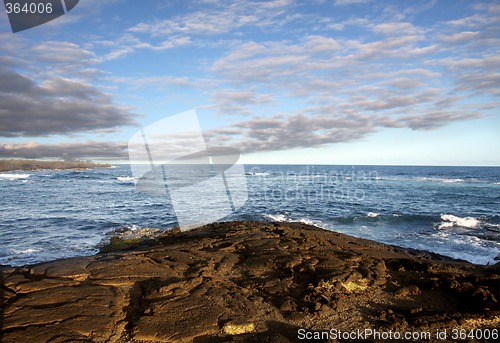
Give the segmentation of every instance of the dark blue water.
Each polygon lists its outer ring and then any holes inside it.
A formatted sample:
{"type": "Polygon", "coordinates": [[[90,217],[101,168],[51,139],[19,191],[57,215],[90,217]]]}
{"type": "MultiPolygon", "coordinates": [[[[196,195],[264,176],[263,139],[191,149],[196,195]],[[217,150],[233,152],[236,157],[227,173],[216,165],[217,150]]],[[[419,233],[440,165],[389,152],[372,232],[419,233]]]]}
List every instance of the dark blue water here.
{"type": "MultiPolygon", "coordinates": [[[[220,220],[256,220],[295,221],[314,224],[327,229],[400,246],[427,250],[480,264],[495,263],[500,254],[500,167],[398,167],[376,166],[292,166],[246,165],[245,169],[248,192],[248,200],[244,206],[231,215],[220,220]]],[[[107,233],[124,226],[168,229],[176,225],[176,218],[169,197],[161,194],[148,194],[137,192],[127,164],[110,169],[99,169],[84,171],[54,171],[7,173],[0,174],[0,264],[20,265],[96,253],[98,244],[105,238],[107,233]]]]}

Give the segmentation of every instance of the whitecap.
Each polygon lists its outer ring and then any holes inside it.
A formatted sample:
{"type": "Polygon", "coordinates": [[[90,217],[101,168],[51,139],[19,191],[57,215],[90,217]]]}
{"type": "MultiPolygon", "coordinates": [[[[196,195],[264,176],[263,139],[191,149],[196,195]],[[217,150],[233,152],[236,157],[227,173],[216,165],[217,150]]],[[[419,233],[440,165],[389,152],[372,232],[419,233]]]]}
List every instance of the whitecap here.
{"type": "Polygon", "coordinates": [[[36,248],[28,248],[22,249],[12,248],[11,251],[13,254],[18,255],[23,255],[35,253],[40,251],[40,249],[36,248]]]}
{"type": "Polygon", "coordinates": [[[480,222],[477,218],[471,217],[459,217],[454,215],[448,214],[444,214],[440,216],[442,220],[443,220],[438,227],[440,229],[445,229],[450,228],[455,226],[469,228],[473,228],[477,227],[480,223],[480,222]]]}
{"type": "Polygon", "coordinates": [[[379,214],[374,212],[370,212],[366,215],[369,217],[374,218],[379,216],[379,214]]]}
{"type": "Polygon", "coordinates": [[[457,178],[451,179],[451,178],[431,177],[413,177],[415,178],[410,178],[409,180],[425,182],[433,182],[452,183],[461,183],[466,181],[463,179],[457,178]]]}
{"type": "Polygon", "coordinates": [[[456,178],[458,179],[442,179],[442,182],[447,183],[460,183],[465,181],[462,179],[456,178]]]}
{"type": "Polygon", "coordinates": [[[499,261],[494,260],[500,251],[497,246],[492,245],[488,242],[477,237],[468,235],[458,235],[452,234],[442,231],[432,235],[434,239],[433,243],[428,246],[423,248],[429,251],[429,246],[433,248],[433,252],[454,258],[468,261],[472,263],[485,265],[488,264],[494,264],[499,261]]]}
{"type": "Polygon", "coordinates": [[[245,172],[245,175],[248,176],[266,176],[271,175],[267,172],[245,172]]]}
{"type": "Polygon", "coordinates": [[[14,180],[26,179],[26,178],[30,177],[31,174],[0,174],[0,179],[4,179],[13,181],[14,180]]]}
{"type": "Polygon", "coordinates": [[[120,176],[116,178],[118,180],[122,182],[135,182],[138,178],[136,177],[124,176],[120,176]]]}
{"type": "Polygon", "coordinates": [[[284,214],[265,214],[264,217],[271,221],[278,222],[299,223],[310,225],[320,226],[321,222],[320,221],[316,221],[305,217],[297,219],[292,219],[288,217],[284,214]]]}
{"type": "Polygon", "coordinates": [[[272,221],[279,222],[286,222],[290,220],[283,214],[276,214],[274,215],[270,214],[266,214],[263,216],[272,221]]]}

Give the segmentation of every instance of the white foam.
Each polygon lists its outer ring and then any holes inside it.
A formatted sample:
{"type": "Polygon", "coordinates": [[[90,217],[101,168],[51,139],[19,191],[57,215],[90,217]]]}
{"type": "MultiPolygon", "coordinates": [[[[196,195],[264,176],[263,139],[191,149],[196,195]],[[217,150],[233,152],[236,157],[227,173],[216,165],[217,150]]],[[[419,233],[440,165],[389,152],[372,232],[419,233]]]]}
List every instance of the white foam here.
{"type": "Polygon", "coordinates": [[[441,219],[443,220],[438,227],[440,229],[445,229],[450,228],[455,226],[469,228],[473,228],[477,227],[480,223],[481,222],[477,219],[473,217],[460,217],[449,214],[443,214],[445,215],[441,215],[441,219]]]}
{"type": "Polygon", "coordinates": [[[462,179],[456,178],[458,179],[442,179],[442,182],[447,183],[460,183],[465,181],[462,179]]]}
{"type": "Polygon", "coordinates": [[[430,177],[417,177],[413,180],[420,181],[438,182],[449,183],[459,183],[464,182],[464,180],[459,178],[452,179],[448,178],[430,177]]]}
{"type": "MultiPolygon", "coordinates": [[[[473,263],[485,265],[498,263],[495,259],[500,252],[498,244],[485,241],[475,236],[463,235],[456,235],[443,231],[438,232],[438,233],[431,235],[434,239],[433,244],[434,252],[454,258],[468,261],[473,263]]],[[[429,250],[429,246],[423,246],[423,250],[429,250]]]]}
{"type": "Polygon", "coordinates": [[[266,172],[246,172],[245,175],[248,176],[267,176],[271,174],[267,172],[266,172]]]}
{"type": "Polygon", "coordinates": [[[29,177],[30,177],[31,174],[0,174],[0,179],[12,180],[16,180],[25,179],[29,177]]]}
{"type": "MultiPolygon", "coordinates": [[[[377,180],[392,181],[409,181],[430,182],[455,183],[460,183],[467,182],[463,179],[459,178],[451,178],[429,177],[400,177],[396,176],[394,177],[383,177],[377,178],[377,180]]],[[[473,182],[471,181],[477,182],[477,179],[470,179],[469,182],[473,182]]]]}
{"type": "Polygon", "coordinates": [[[264,216],[272,221],[279,222],[286,222],[290,220],[283,214],[274,214],[276,215],[269,214],[265,214],[264,216]]]}
{"type": "Polygon", "coordinates": [[[161,231],[159,228],[147,228],[149,227],[142,228],[136,224],[129,226],[125,226],[108,232],[106,236],[98,245],[102,246],[108,244],[110,240],[110,237],[117,237],[128,240],[131,239],[144,239],[153,238],[156,236],[158,236],[161,231]]]}
{"type": "Polygon", "coordinates": [[[309,225],[317,225],[316,222],[310,219],[306,218],[302,218],[298,220],[298,222],[309,225]]]}
{"type": "Polygon", "coordinates": [[[117,180],[121,181],[122,182],[134,182],[139,178],[135,177],[125,176],[120,176],[116,178],[118,179],[117,180]]]}
{"type": "Polygon", "coordinates": [[[379,216],[379,214],[374,212],[370,212],[366,215],[369,217],[374,218],[379,216]]]}
{"type": "Polygon", "coordinates": [[[295,220],[288,217],[284,214],[274,214],[276,215],[270,214],[266,214],[263,216],[270,220],[276,222],[300,223],[308,225],[311,225],[320,226],[321,222],[317,221],[307,218],[303,218],[297,219],[295,220]]]}
{"type": "Polygon", "coordinates": [[[34,248],[18,249],[14,248],[10,250],[15,254],[18,255],[23,255],[35,253],[40,251],[40,249],[34,248]]]}

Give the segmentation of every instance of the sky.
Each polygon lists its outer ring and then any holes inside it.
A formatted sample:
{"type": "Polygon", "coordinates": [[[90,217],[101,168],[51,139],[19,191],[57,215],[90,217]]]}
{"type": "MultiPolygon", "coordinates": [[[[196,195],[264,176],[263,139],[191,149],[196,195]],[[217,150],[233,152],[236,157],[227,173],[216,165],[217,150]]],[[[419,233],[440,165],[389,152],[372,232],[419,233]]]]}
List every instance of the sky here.
{"type": "Polygon", "coordinates": [[[300,0],[240,1],[210,0],[189,1],[173,0],[80,0],[79,4],[65,15],[46,24],[13,34],[6,13],[0,10],[0,158],[79,159],[120,163],[128,162],[127,143],[137,131],[164,118],[193,109],[197,112],[207,146],[227,146],[240,150],[242,163],[267,164],[452,165],[500,165],[500,1],[423,0],[409,1],[333,0],[300,0]]]}

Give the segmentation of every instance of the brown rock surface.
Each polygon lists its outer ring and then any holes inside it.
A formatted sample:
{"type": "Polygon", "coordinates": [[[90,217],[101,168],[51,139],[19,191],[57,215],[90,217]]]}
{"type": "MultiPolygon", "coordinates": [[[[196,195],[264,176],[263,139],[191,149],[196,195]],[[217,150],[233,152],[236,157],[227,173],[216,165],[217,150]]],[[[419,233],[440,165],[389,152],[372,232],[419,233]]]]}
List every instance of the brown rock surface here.
{"type": "Polygon", "coordinates": [[[498,266],[478,266],[419,251],[402,249],[319,229],[308,225],[247,222],[214,224],[184,233],[169,233],[153,245],[142,246],[130,251],[101,254],[91,257],[77,258],[18,268],[2,268],[2,342],[298,342],[298,329],[305,329],[309,332],[335,329],[348,332],[364,328],[382,331],[427,331],[481,328],[498,329],[500,322],[499,293],[500,275],[498,266]]]}

